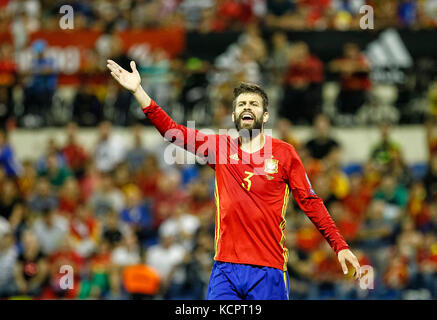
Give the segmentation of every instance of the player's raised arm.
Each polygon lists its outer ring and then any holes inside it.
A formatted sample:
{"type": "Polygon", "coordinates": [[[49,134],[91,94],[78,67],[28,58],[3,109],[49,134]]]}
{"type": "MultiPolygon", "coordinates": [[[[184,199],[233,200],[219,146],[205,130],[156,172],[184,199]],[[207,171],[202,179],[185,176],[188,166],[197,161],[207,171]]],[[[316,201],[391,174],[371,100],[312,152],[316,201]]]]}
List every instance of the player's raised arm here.
{"type": "Polygon", "coordinates": [[[107,66],[110,71],[113,78],[122,86],[133,94],[140,105],[143,109],[149,106],[151,102],[151,98],[147,94],[141,86],[141,78],[139,72],[137,71],[135,62],[133,61],[130,62],[130,66],[132,70],[132,72],[125,70],[112,60],[107,60],[107,66]]]}
{"type": "Polygon", "coordinates": [[[167,113],[154,102],[147,94],[141,86],[141,78],[134,61],[131,61],[130,65],[132,72],[127,71],[112,60],[107,60],[107,66],[110,71],[113,78],[122,86],[133,94],[140,105],[144,113],[161,134],[171,142],[205,159],[207,158],[210,165],[216,153],[216,135],[206,135],[190,128],[178,124],[169,117],[167,113]]]}

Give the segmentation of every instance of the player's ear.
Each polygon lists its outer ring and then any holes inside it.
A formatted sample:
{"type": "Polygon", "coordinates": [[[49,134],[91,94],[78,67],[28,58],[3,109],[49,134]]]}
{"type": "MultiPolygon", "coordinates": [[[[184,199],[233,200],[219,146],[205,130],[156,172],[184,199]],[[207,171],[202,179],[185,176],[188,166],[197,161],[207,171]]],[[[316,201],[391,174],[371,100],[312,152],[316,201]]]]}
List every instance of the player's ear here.
{"type": "Polygon", "coordinates": [[[269,113],[268,112],[264,112],[263,117],[263,123],[266,123],[268,121],[269,117],[269,113]]]}
{"type": "Polygon", "coordinates": [[[232,112],[232,122],[236,123],[235,122],[235,112],[232,112]]]}

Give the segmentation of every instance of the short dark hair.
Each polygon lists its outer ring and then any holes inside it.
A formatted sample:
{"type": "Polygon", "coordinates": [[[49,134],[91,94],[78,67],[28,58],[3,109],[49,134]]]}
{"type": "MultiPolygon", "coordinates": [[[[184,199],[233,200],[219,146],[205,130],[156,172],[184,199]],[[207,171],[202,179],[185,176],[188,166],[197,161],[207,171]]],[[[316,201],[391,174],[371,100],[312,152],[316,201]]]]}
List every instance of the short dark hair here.
{"type": "Polygon", "coordinates": [[[262,99],[264,112],[268,112],[268,97],[266,93],[262,88],[262,87],[258,85],[253,83],[241,82],[238,86],[234,88],[233,92],[234,96],[233,103],[233,110],[235,110],[236,104],[236,100],[239,95],[245,93],[254,93],[260,95],[262,99]]]}

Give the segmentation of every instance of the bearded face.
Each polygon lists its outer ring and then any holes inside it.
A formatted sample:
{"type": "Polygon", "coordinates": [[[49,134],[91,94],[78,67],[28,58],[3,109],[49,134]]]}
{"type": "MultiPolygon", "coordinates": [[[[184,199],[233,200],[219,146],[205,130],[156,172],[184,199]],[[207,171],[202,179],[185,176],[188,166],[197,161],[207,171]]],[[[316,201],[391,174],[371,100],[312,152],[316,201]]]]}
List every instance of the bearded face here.
{"type": "Polygon", "coordinates": [[[266,120],[266,114],[264,111],[263,104],[261,96],[255,93],[242,93],[237,97],[235,107],[233,114],[233,120],[237,130],[240,131],[245,129],[251,134],[254,129],[261,131],[263,125],[266,120]]]}

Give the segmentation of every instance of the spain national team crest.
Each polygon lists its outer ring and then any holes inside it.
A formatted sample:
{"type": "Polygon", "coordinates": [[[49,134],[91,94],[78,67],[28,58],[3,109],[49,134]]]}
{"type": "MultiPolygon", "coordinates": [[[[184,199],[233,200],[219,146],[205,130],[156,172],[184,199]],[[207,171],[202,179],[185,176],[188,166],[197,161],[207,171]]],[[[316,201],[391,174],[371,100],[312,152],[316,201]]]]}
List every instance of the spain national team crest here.
{"type": "Polygon", "coordinates": [[[273,174],[278,172],[278,162],[280,162],[276,159],[266,159],[265,161],[264,170],[266,173],[273,174]]]}

